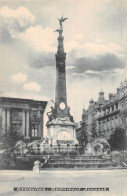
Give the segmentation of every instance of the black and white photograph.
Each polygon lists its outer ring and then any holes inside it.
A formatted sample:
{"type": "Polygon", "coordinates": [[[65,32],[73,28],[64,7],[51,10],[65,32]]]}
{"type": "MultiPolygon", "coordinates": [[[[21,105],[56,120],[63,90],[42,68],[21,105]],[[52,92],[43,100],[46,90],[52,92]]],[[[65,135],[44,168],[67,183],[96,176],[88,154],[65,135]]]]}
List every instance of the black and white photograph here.
{"type": "Polygon", "coordinates": [[[49,196],[81,196],[127,196],[127,0],[0,0],[0,196],[36,196],[40,195],[49,196]]]}

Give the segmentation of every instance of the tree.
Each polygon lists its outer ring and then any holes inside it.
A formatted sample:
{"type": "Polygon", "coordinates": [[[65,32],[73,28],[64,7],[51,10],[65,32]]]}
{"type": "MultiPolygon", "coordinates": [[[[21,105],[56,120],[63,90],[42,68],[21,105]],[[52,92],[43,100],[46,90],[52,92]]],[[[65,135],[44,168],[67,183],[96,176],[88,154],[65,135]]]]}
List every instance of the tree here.
{"type": "Polygon", "coordinates": [[[93,119],[93,121],[91,125],[91,139],[92,141],[96,139],[97,137],[96,127],[96,123],[93,119]]]}
{"type": "Polygon", "coordinates": [[[18,133],[18,129],[16,130],[15,130],[11,127],[9,127],[5,130],[4,131],[2,127],[0,127],[0,150],[3,150],[3,153],[1,158],[2,158],[0,166],[2,168],[9,168],[11,165],[16,164],[15,146],[17,142],[17,141],[22,140],[23,140],[23,137],[19,131],[18,133]]]}
{"type": "Polygon", "coordinates": [[[114,131],[116,132],[113,132],[110,136],[109,140],[108,141],[110,145],[111,151],[117,150],[118,151],[123,151],[127,149],[127,141],[126,130],[121,128],[118,128],[114,131]]]}
{"type": "Polygon", "coordinates": [[[12,127],[8,127],[6,130],[2,130],[2,129],[1,127],[0,134],[0,149],[5,151],[3,152],[6,154],[13,153],[15,148],[15,146],[17,142],[17,141],[22,140],[23,142],[23,138],[22,134],[17,130],[19,129],[15,129],[15,131],[12,127]]]}
{"type": "Polygon", "coordinates": [[[82,122],[81,129],[81,135],[80,140],[80,144],[83,145],[85,144],[86,147],[87,142],[88,144],[87,135],[87,127],[85,122],[82,122]]]}
{"type": "Polygon", "coordinates": [[[87,131],[87,126],[85,122],[83,121],[81,125],[81,130],[79,140],[80,150],[78,151],[82,154],[83,154],[85,149],[84,150],[84,146],[86,149],[87,142],[88,144],[87,131]]]}

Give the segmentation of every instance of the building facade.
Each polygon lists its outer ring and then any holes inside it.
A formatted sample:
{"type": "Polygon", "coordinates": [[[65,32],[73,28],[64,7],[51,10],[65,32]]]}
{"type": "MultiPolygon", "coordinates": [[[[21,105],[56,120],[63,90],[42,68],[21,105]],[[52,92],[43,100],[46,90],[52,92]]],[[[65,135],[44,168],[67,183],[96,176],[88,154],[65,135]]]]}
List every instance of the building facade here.
{"type": "MultiPolygon", "coordinates": [[[[125,80],[123,84],[122,82],[119,88],[117,88],[117,92],[114,94],[110,93],[109,95],[109,99],[107,100],[105,99],[103,91],[99,92],[99,97],[97,102],[94,102],[93,99],[90,100],[88,109],[87,110],[83,109],[82,120],[80,123],[81,127],[82,127],[82,123],[84,123],[86,127],[87,131],[87,135],[89,143],[93,138],[94,137],[102,137],[108,140],[112,132],[116,130],[115,129],[119,127],[125,129],[127,132],[127,80],[125,80]],[[95,136],[94,134],[95,132],[95,136]]],[[[79,126],[78,129],[78,136],[80,139],[79,132],[79,126]]]]}
{"type": "Polygon", "coordinates": [[[31,140],[38,139],[42,139],[43,135],[43,117],[44,113],[47,103],[46,101],[37,101],[30,99],[20,99],[16,98],[0,97],[0,115],[1,127],[1,131],[5,132],[6,131],[11,127],[14,130],[21,132],[25,139],[31,140]]]}

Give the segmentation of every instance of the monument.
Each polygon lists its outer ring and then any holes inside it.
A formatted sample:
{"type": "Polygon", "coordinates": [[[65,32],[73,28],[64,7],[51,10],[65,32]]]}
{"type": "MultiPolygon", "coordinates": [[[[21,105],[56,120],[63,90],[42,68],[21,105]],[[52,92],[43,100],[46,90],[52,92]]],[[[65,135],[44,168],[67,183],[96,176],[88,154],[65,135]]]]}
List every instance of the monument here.
{"type": "Polygon", "coordinates": [[[59,33],[58,42],[58,48],[56,56],[55,54],[56,60],[56,81],[55,100],[54,107],[51,107],[51,111],[47,113],[48,117],[47,128],[48,129],[47,136],[50,142],[50,144],[74,144],[77,142],[75,134],[75,124],[73,120],[73,118],[70,114],[70,108],[67,103],[66,81],[66,54],[64,51],[64,47],[63,42],[64,38],[62,34],[63,32],[63,22],[69,18],[65,18],[61,17],[59,20],[59,24],[60,28],[55,31],[59,33]]]}

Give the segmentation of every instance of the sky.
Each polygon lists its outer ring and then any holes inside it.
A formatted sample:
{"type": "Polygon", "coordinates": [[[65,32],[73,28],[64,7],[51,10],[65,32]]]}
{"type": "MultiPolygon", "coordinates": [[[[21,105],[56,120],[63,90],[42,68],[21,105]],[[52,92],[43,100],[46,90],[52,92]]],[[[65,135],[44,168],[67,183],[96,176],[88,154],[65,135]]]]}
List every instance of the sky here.
{"type": "Polygon", "coordinates": [[[71,109],[71,114],[74,118],[76,122],[80,121],[83,108],[87,109],[91,98],[96,102],[98,99],[98,93],[102,88],[105,93],[105,98],[108,99],[108,93],[115,93],[117,88],[120,86],[120,82],[125,80],[127,73],[127,10],[127,4],[126,0],[52,0],[22,0],[10,1],[0,0],[0,83],[0,96],[15,97],[48,101],[47,108],[45,114],[45,124],[46,122],[46,112],[49,111],[53,103],[49,100],[55,100],[55,86],[56,68],[55,55],[57,51],[58,40],[57,42],[58,33],[53,32],[59,27],[58,18],[62,16],[69,18],[63,23],[64,47],[66,54],[67,91],[68,104],[71,109]]]}

